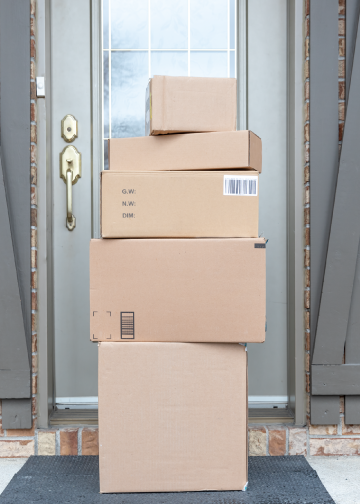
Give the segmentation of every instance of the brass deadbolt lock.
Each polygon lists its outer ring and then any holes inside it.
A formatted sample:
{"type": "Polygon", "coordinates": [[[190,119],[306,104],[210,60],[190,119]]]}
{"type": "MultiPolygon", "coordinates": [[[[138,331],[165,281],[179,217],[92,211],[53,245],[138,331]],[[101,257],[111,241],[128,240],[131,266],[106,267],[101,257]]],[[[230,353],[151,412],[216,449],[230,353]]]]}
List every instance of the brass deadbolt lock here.
{"type": "Polygon", "coordinates": [[[61,135],[64,140],[68,143],[70,143],[74,141],[78,136],[78,122],[74,116],[70,114],[68,114],[62,119],[61,124],[61,135]]]}

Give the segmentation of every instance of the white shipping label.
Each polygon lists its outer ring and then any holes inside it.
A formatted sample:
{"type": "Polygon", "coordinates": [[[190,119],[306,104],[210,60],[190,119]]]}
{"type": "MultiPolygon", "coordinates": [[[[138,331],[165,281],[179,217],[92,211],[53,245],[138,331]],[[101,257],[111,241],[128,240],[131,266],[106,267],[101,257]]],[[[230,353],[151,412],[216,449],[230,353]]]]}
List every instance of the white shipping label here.
{"type": "Polygon", "coordinates": [[[224,175],[223,194],[224,195],[249,196],[257,196],[258,192],[258,176],[244,176],[228,175],[224,175]]]}

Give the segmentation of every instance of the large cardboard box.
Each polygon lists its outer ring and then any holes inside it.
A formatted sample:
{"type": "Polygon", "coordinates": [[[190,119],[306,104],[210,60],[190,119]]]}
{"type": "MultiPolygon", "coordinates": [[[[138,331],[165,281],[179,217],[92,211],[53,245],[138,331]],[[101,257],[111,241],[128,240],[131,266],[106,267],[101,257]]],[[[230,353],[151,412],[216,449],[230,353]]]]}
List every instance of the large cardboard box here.
{"type": "Polygon", "coordinates": [[[236,106],[237,92],[236,79],[230,78],[210,78],[188,77],[154,76],[149,82],[146,92],[145,135],[155,135],[171,133],[201,132],[236,131],[236,106]]]}
{"type": "Polygon", "coordinates": [[[258,214],[259,208],[258,173],[246,171],[220,172],[210,171],[122,173],[122,172],[103,171],[101,175],[101,237],[106,238],[193,237],[258,237],[258,214]]]}
{"type": "Polygon", "coordinates": [[[91,240],[90,247],[90,339],[94,341],[203,342],[263,342],[265,338],[265,238],[223,239],[123,239],[91,240]]]}
{"type": "Polygon", "coordinates": [[[163,492],[217,490],[244,490],[248,481],[247,470],[247,353],[242,345],[232,344],[140,343],[136,344],[99,343],[99,441],[100,493],[131,492],[163,492]]]}
{"type": "Polygon", "coordinates": [[[240,131],[163,135],[142,137],[108,139],[108,149],[109,169],[113,171],[121,171],[128,172],[132,171],[205,170],[234,169],[253,169],[261,173],[262,167],[262,148],[261,139],[251,131],[240,131]]]}

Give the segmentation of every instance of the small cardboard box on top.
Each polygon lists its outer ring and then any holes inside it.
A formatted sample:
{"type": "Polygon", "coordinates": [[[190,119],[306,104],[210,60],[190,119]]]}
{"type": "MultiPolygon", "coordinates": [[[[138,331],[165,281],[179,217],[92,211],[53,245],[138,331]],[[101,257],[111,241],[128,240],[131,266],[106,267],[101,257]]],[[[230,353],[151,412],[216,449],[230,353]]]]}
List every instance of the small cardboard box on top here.
{"type": "Polygon", "coordinates": [[[172,133],[231,131],[236,131],[236,113],[237,91],[236,78],[212,78],[190,77],[154,76],[149,82],[146,91],[145,116],[145,135],[156,135],[172,133]]]}
{"type": "Polygon", "coordinates": [[[152,238],[236,237],[258,237],[259,192],[258,187],[259,180],[258,171],[231,171],[219,172],[215,171],[159,172],[125,173],[108,170],[101,173],[101,233],[103,238],[152,238]]]}
{"type": "Polygon", "coordinates": [[[236,344],[138,343],[99,343],[99,443],[100,493],[133,492],[166,492],[216,490],[245,490],[248,481],[247,466],[247,353],[244,346],[236,344]]]}
{"type": "Polygon", "coordinates": [[[90,244],[90,337],[91,341],[142,342],[199,342],[234,343],[261,342],[265,341],[266,305],[266,274],[265,267],[266,243],[264,238],[223,238],[200,239],[93,239],[90,244]]]}
{"type": "Polygon", "coordinates": [[[163,135],[143,137],[125,138],[114,138],[108,140],[108,148],[109,170],[116,171],[130,172],[134,171],[203,170],[252,169],[260,173],[262,169],[262,146],[261,139],[251,131],[244,130],[242,131],[231,131],[207,133],[198,133],[163,135]]]}

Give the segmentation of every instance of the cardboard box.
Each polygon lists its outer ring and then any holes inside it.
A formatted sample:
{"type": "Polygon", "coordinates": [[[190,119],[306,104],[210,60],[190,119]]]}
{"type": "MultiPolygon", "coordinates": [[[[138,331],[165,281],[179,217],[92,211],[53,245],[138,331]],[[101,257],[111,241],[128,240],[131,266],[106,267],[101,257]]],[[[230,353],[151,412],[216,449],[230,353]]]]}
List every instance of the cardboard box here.
{"type": "Polygon", "coordinates": [[[265,338],[265,252],[265,238],[223,239],[126,239],[90,240],[90,337],[91,341],[206,342],[240,343],[251,342],[263,342],[265,338]]]}
{"type": "Polygon", "coordinates": [[[113,171],[136,172],[140,171],[197,170],[253,169],[261,173],[262,167],[262,148],[261,139],[250,130],[225,132],[177,134],[142,137],[124,138],[114,138],[108,140],[108,149],[109,169],[113,171]]]}
{"type": "Polygon", "coordinates": [[[217,490],[244,490],[248,482],[247,469],[247,354],[243,345],[231,344],[142,343],[135,344],[99,343],[99,441],[100,493],[131,492],[163,492],[217,490]]]}
{"type": "Polygon", "coordinates": [[[224,172],[210,171],[125,173],[121,172],[103,171],[101,175],[101,232],[103,238],[196,237],[258,237],[259,192],[258,187],[259,177],[257,172],[242,171],[224,172]]]}
{"type": "Polygon", "coordinates": [[[236,106],[237,92],[236,79],[230,78],[210,78],[188,77],[154,76],[149,82],[146,92],[145,135],[155,135],[171,133],[201,132],[236,131],[236,106]]]}

